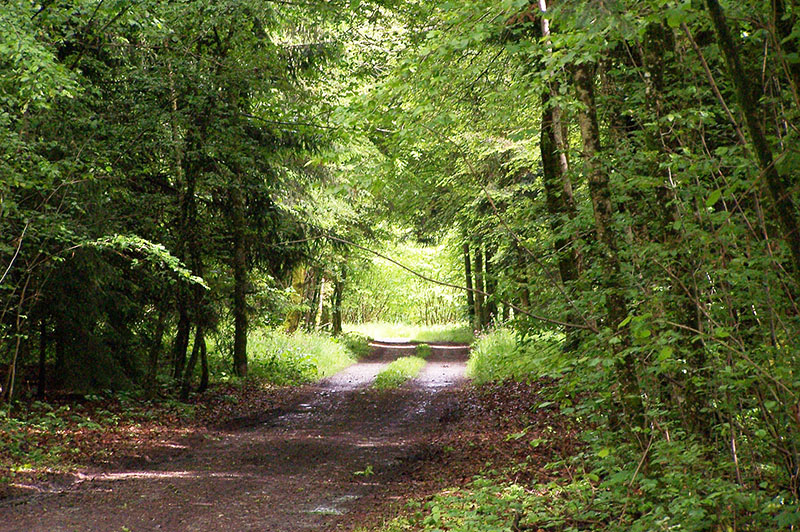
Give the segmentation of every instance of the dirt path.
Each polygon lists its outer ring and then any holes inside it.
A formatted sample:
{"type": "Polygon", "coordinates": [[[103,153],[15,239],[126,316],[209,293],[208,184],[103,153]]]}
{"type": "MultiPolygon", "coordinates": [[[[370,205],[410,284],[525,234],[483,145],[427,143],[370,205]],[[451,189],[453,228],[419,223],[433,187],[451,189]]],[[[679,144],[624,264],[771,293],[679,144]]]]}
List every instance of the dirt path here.
{"type": "Polygon", "coordinates": [[[82,474],[76,483],[64,489],[0,503],[0,531],[41,532],[80,531],[260,531],[275,532],[332,529],[348,520],[350,512],[363,512],[385,495],[388,487],[397,482],[415,459],[415,448],[445,431],[459,406],[454,391],[463,380],[467,351],[464,346],[434,346],[428,363],[417,379],[400,389],[381,393],[367,388],[381,368],[395,358],[409,354],[403,347],[377,342],[370,358],[321,383],[301,389],[294,400],[280,409],[229,422],[227,426],[170,458],[127,469],[82,474]]]}

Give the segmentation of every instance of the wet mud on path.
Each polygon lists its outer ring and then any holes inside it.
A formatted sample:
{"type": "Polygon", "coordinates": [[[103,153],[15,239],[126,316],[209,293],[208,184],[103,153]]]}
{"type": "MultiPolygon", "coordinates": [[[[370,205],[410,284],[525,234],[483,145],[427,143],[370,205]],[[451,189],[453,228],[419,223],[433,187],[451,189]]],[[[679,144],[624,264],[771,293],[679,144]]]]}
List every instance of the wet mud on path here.
{"type": "Polygon", "coordinates": [[[377,341],[369,358],[322,382],[299,389],[283,407],[228,422],[184,451],[171,457],[121,470],[86,472],[66,488],[0,503],[0,531],[188,531],[270,531],[333,530],[348,523],[348,516],[366,510],[381,499],[415,459],[416,449],[445,431],[459,409],[458,388],[463,383],[467,351],[466,346],[434,345],[426,366],[415,380],[396,390],[379,392],[368,387],[379,371],[393,359],[413,353],[405,345],[377,341]]]}

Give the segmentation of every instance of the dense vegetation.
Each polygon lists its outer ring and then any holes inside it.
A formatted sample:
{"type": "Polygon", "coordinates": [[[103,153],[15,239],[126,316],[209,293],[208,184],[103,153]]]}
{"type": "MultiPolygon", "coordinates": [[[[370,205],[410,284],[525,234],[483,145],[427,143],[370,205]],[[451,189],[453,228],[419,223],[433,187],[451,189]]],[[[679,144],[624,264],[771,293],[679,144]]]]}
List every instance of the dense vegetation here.
{"type": "MultiPolygon", "coordinates": [[[[410,306],[419,322],[469,320],[478,331],[507,321],[513,329],[488,333],[471,368],[479,379],[558,377],[555,402],[586,429],[583,454],[563,458],[572,480],[539,488],[478,484],[470,493],[482,500],[497,492],[485,513],[513,516],[507,527],[630,530],[787,530],[800,520],[800,310],[800,243],[798,117],[800,110],[800,8],[794,0],[544,0],[275,2],[270,0],[193,2],[68,0],[59,2],[7,1],[0,7],[0,354],[3,401],[47,392],[47,382],[63,390],[127,389],[188,394],[207,387],[213,370],[244,377],[251,365],[268,374],[270,357],[255,359],[254,338],[271,328],[342,331],[343,308],[353,321],[395,320],[403,310],[358,299],[403,291],[422,296],[410,306]],[[410,261],[429,285],[389,284],[370,265],[410,261]],[[213,365],[212,347],[226,366],[213,365]]],[[[466,508],[447,500],[455,522],[432,518],[418,526],[476,528],[466,508]]],[[[305,359],[288,357],[305,380],[305,359]]]]}

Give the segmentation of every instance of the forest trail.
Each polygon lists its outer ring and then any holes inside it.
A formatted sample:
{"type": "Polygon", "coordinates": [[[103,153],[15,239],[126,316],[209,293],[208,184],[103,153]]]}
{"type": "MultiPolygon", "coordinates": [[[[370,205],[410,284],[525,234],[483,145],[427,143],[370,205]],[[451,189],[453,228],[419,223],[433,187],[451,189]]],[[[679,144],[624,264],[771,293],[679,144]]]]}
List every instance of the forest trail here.
{"type": "Polygon", "coordinates": [[[0,531],[30,532],[93,531],[267,531],[271,532],[342,529],[349,525],[356,514],[365,512],[390,495],[425,452],[419,452],[433,438],[447,431],[450,423],[459,417],[458,388],[464,381],[467,346],[433,345],[429,362],[417,378],[399,389],[379,392],[368,387],[379,371],[394,359],[411,353],[402,345],[376,341],[371,356],[332,377],[299,390],[284,406],[255,416],[233,420],[176,455],[121,470],[84,473],[69,487],[0,503],[0,531]]]}

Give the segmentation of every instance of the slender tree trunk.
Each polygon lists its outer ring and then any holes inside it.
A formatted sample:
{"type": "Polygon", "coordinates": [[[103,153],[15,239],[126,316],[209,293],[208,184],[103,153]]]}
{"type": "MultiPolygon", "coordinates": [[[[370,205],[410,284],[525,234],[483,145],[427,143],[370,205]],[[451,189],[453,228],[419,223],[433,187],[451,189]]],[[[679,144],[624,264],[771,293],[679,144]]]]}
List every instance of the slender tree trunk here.
{"type": "MultiPolygon", "coordinates": [[[[588,63],[582,63],[574,68],[574,81],[577,97],[582,106],[578,114],[583,146],[583,159],[593,208],[595,223],[595,231],[602,248],[602,260],[607,269],[603,288],[606,292],[606,325],[612,334],[617,334],[620,325],[627,316],[628,312],[625,300],[621,266],[616,241],[612,227],[613,210],[609,177],[597,159],[602,151],[597,120],[594,93],[594,79],[595,65],[588,63]]],[[[626,348],[630,345],[628,334],[623,334],[620,342],[612,343],[611,348],[615,357],[615,364],[619,379],[623,405],[627,416],[633,426],[644,427],[644,411],[634,358],[626,348]]]]}
{"type": "Polygon", "coordinates": [[[36,394],[39,399],[43,399],[45,397],[46,389],[46,363],[47,341],[47,328],[46,319],[44,316],[40,319],[39,344],[38,377],[36,394]]]}
{"type": "Polygon", "coordinates": [[[285,322],[284,327],[288,333],[293,333],[299,326],[302,315],[299,308],[304,299],[305,291],[305,281],[307,273],[305,267],[301,265],[297,265],[293,270],[292,275],[292,293],[291,297],[292,303],[295,307],[288,314],[285,322]]]}
{"type": "Polygon", "coordinates": [[[466,240],[463,244],[464,267],[465,271],[465,285],[467,289],[467,312],[470,324],[474,327],[475,319],[475,303],[474,299],[472,277],[469,244],[466,240]]]}
{"type": "Polygon", "coordinates": [[[150,346],[148,360],[148,367],[146,379],[146,393],[149,398],[154,398],[156,394],[157,384],[158,363],[161,353],[164,333],[166,328],[167,319],[167,312],[163,309],[159,307],[156,328],[150,346]]]}
{"type": "Polygon", "coordinates": [[[730,33],[724,13],[717,0],[705,0],[716,32],[720,48],[725,57],[731,81],[736,90],[737,98],[743,114],[759,166],[766,179],[768,189],[775,205],[783,237],[790,249],[796,281],[800,284],[800,230],[798,226],[797,213],[787,179],[779,173],[775,166],[772,152],[766,137],[758,109],[758,100],[755,88],[742,67],[737,49],[730,33]]]}
{"type": "Polygon", "coordinates": [[[209,370],[208,366],[207,345],[204,337],[200,347],[201,375],[200,382],[197,391],[198,393],[202,393],[206,391],[208,387],[209,383],[209,370]]]}
{"type": "Polygon", "coordinates": [[[342,330],[342,309],[344,285],[346,277],[346,270],[344,266],[342,266],[340,276],[334,278],[334,291],[333,298],[332,321],[332,332],[334,336],[341,334],[342,330]]]}
{"type": "Polygon", "coordinates": [[[490,264],[493,257],[493,252],[487,244],[485,249],[484,266],[485,274],[485,278],[484,282],[486,287],[485,291],[491,295],[486,298],[485,306],[486,312],[486,325],[491,324],[495,322],[497,317],[498,311],[495,295],[497,286],[496,282],[496,278],[491,271],[492,266],[490,264]]]}
{"type": "Polygon", "coordinates": [[[476,291],[475,296],[475,330],[483,330],[486,324],[485,317],[485,313],[484,294],[485,288],[483,276],[483,257],[480,243],[475,246],[474,261],[474,271],[475,281],[474,286],[476,291]]]}
{"type": "Polygon", "coordinates": [[[187,296],[185,288],[179,288],[179,292],[185,292],[178,295],[178,321],[176,333],[173,345],[173,378],[180,379],[185,366],[191,328],[191,322],[189,318],[187,296]]]}
{"type": "Polygon", "coordinates": [[[57,312],[55,318],[54,334],[55,354],[54,372],[57,377],[64,374],[66,360],[65,352],[66,336],[66,327],[63,315],[59,312],[57,312]]]}
{"type": "Polygon", "coordinates": [[[201,346],[205,341],[202,326],[198,324],[195,331],[194,344],[187,364],[184,372],[182,376],[182,380],[180,392],[180,397],[182,401],[187,401],[191,388],[191,379],[198,360],[200,355],[201,346]]]}
{"type": "Polygon", "coordinates": [[[246,304],[246,294],[248,281],[245,233],[245,207],[243,195],[239,183],[231,189],[230,195],[233,213],[232,222],[233,248],[234,299],[233,303],[234,325],[233,370],[235,375],[242,377],[246,376],[248,371],[247,348],[248,320],[246,304]]]}

